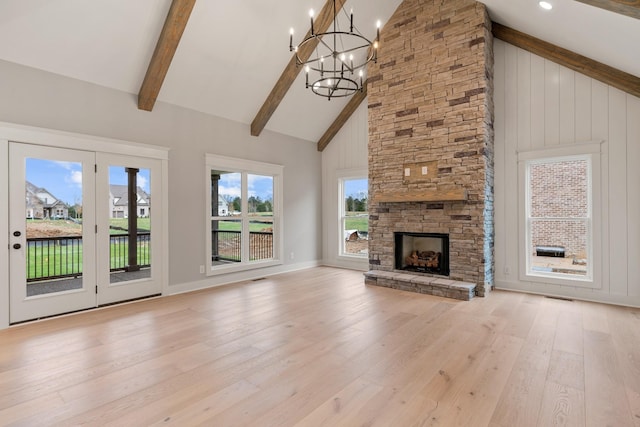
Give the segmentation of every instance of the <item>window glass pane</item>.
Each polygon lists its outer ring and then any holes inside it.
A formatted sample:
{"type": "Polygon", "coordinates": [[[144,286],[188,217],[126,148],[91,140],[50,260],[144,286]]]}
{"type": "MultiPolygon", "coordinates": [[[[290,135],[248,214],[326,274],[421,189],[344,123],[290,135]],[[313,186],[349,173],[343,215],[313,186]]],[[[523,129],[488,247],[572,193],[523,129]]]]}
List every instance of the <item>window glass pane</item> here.
{"type": "Polygon", "coordinates": [[[273,259],[273,220],[269,218],[263,217],[265,218],[252,220],[250,222],[250,252],[249,257],[250,261],[256,261],[269,259],[273,259]]]}
{"type": "Polygon", "coordinates": [[[588,200],[587,196],[588,178],[588,165],[586,160],[569,160],[544,163],[535,163],[531,165],[530,173],[531,193],[531,217],[544,218],[562,217],[569,218],[586,218],[588,214],[588,200]]]}
{"type": "Polygon", "coordinates": [[[241,173],[224,171],[211,170],[211,216],[239,216],[242,214],[241,199],[241,173]]]}
{"type": "Polygon", "coordinates": [[[345,179],[343,182],[344,206],[343,228],[344,248],[343,255],[364,256],[368,254],[368,179],[345,179]]]}
{"type": "Polygon", "coordinates": [[[273,177],[253,174],[248,174],[248,214],[251,216],[273,216],[273,177]]]}
{"type": "Polygon", "coordinates": [[[211,242],[212,246],[212,266],[228,264],[241,261],[241,235],[242,223],[240,219],[231,219],[227,220],[212,220],[211,230],[212,230],[211,242]]]}
{"type": "Polygon", "coordinates": [[[589,244],[590,225],[589,164],[587,159],[555,160],[544,162],[534,162],[529,165],[529,216],[530,254],[529,265],[531,274],[552,275],[585,276],[590,266],[588,242],[589,244]]]}

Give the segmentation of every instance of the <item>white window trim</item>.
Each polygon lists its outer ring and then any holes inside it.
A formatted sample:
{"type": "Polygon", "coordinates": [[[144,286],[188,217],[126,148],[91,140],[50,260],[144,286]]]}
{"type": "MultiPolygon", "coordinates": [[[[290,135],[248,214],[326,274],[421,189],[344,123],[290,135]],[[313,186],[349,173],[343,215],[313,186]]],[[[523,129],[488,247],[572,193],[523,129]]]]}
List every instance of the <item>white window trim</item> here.
{"type": "Polygon", "coordinates": [[[517,152],[518,165],[519,197],[519,280],[526,282],[536,282],[567,286],[597,289],[601,288],[602,254],[602,222],[600,210],[602,181],[601,176],[601,163],[602,141],[591,142],[551,147],[528,151],[517,152]],[[588,187],[589,191],[590,233],[588,237],[588,258],[591,262],[587,276],[569,277],[565,274],[541,273],[534,274],[530,272],[528,251],[530,247],[531,239],[529,228],[527,222],[528,204],[530,199],[529,188],[529,166],[537,161],[570,160],[589,159],[588,187]]]}
{"type": "MultiPolygon", "coordinates": [[[[206,164],[205,173],[206,192],[205,197],[205,216],[206,230],[205,245],[206,249],[205,270],[207,276],[212,276],[279,265],[283,265],[283,229],[282,225],[283,211],[283,174],[284,166],[211,154],[205,154],[205,160],[206,164]],[[220,170],[225,170],[242,173],[243,175],[250,174],[273,176],[273,233],[274,239],[273,256],[271,260],[243,262],[213,267],[211,263],[212,256],[211,239],[211,188],[211,169],[220,170]]],[[[241,235],[248,240],[242,244],[242,251],[249,251],[248,238],[248,232],[241,235]]],[[[242,211],[247,213],[247,197],[242,197],[242,211]]],[[[247,181],[242,179],[242,193],[247,194],[247,181]]]]}
{"type": "Polygon", "coordinates": [[[354,179],[368,179],[368,168],[355,168],[353,169],[347,169],[336,171],[337,184],[338,188],[338,231],[337,229],[339,246],[338,247],[337,258],[345,260],[365,260],[368,264],[368,255],[354,255],[345,253],[345,239],[344,235],[345,225],[345,206],[344,181],[354,179]]]}

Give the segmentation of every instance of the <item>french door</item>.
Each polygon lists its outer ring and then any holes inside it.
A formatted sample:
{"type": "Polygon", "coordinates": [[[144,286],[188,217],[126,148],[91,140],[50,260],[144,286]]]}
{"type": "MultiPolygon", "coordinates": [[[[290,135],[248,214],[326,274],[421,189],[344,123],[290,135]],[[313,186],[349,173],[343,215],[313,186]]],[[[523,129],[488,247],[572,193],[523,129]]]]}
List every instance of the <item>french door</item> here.
{"type": "Polygon", "coordinates": [[[96,305],[96,256],[95,210],[95,153],[17,143],[9,143],[10,207],[9,211],[10,235],[10,322],[16,322],[84,309],[96,305]]]}
{"type": "Polygon", "coordinates": [[[10,265],[9,269],[10,319],[12,323],[85,309],[111,303],[160,293],[162,288],[157,261],[161,233],[152,234],[152,226],[159,223],[150,203],[160,205],[161,197],[151,198],[152,194],[160,196],[159,184],[159,160],[19,143],[9,143],[9,186],[10,265]]]}
{"type": "Polygon", "coordinates": [[[162,201],[160,187],[160,161],[156,159],[98,153],[97,158],[97,247],[98,285],[97,304],[102,305],[157,294],[162,290],[159,256],[161,252],[160,207],[162,201]]]}

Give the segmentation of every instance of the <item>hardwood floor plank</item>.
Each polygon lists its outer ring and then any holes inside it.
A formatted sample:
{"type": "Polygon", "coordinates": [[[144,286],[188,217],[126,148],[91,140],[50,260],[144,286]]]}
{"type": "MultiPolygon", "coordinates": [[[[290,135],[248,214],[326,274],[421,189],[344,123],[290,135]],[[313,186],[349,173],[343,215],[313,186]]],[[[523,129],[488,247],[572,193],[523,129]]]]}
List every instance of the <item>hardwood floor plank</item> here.
{"type": "Polygon", "coordinates": [[[548,381],[545,388],[544,397],[541,408],[541,415],[536,426],[542,427],[555,426],[573,426],[577,427],[581,426],[585,426],[585,413],[584,392],[567,386],[548,381]]]}
{"type": "Polygon", "coordinates": [[[562,310],[558,318],[556,329],[556,333],[554,345],[554,349],[577,354],[582,355],[584,351],[583,334],[582,312],[579,308],[581,304],[576,302],[556,300],[557,305],[562,306],[562,310]]]}
{"type": "Polygon", "coordinates": [[[0,425],[73,425],[336,426],[549,426],[553,425],[640,426],[640,310],[578,301],[572,302],[496,290],[487,297],[465,302],[364,285],[362,272],[320,267],[190,293],[135,302],[16,326],[0,331],[0,425]]]}
{"type": "Polygon", "coordinates": [[[372,398],[383,388],[375,384],[369,383],[361,379],[357,379],[348,385],[342,390],[328,399],[309,414],[293,425],[301,427],[312,426],[322,426],[353,425],[358,422],[358,419],[351,415],[355,414],[372,398]]]}
{"type": "Polygon", "coordinates": [[[631,413],[624,386],[623,372],[621,371],[610,335],[592,331],[584,331],[585,349],[585,417],[587,426],[634,426],[634,421],[631,413]]]}
{"type": "Polygon", "coordinates": [[[499,334],[491,348],[485,355],[469,378],[461,381],[463,386],[451,401],[440,405],[437,410],[430,414],[432,420],[441,420],[452,425],[485,425],[489,423],[511,371],[523,344],[523,339],[507,335],[499,334]]]}
{"type": "Polygon", "coordinates": [[[544,391],[547,372],[550,366],[553,345],[555,338],[557,320],[560,312],[554,307],[544,304],[539,304],[536,318],[531,327],[509,378],[491,420],[492,425],[504,427],[534,425],[538,417],[541,402],[544,391]]]}
{"type": "Polygon", "coordinates": [[[640,426],[640,321],[635,310],[625,309],[627,310],[607,310],[607,318],[611,326],[611,336],[613,343],[613,348],[617,356],[617,360],[621,370],[624,373],[623,378],[627,396],[632,415],[637,426],[640,426]]]}

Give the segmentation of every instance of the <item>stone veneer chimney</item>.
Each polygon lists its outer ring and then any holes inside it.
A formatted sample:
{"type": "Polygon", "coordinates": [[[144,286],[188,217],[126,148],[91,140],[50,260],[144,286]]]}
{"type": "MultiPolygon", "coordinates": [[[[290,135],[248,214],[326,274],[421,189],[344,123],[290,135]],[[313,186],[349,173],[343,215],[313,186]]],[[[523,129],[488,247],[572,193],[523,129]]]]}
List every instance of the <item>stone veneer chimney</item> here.
{"type": "MultiPolygon", "coordinates": [[[[493,61],[491,23],[484,5],[473,0],[404,0],[382,30],[378,64],[370,64],[368,71],[369,143],[368,151],[370,204],[369,239],[369,272],[394,272],[394,232],[448,233],[450,240],[450,279],[475,284],[475,294],[483,296],[491,289],[493,282],[494,211],[493,188],[493,61]]],[[[367,283],[389,285],[373,279],[368,274],[367,283]]],[[[415,289],[419,292],[444,294],[415,289]]]]}

